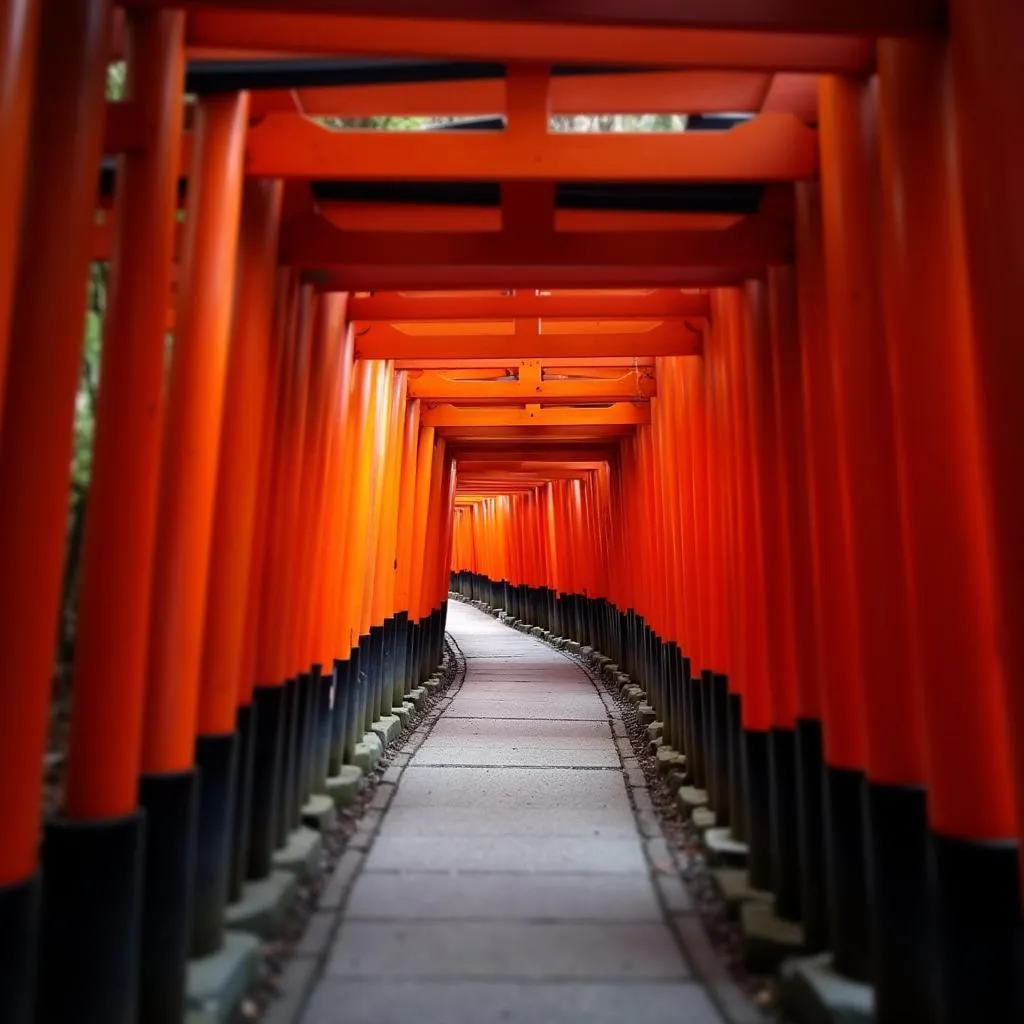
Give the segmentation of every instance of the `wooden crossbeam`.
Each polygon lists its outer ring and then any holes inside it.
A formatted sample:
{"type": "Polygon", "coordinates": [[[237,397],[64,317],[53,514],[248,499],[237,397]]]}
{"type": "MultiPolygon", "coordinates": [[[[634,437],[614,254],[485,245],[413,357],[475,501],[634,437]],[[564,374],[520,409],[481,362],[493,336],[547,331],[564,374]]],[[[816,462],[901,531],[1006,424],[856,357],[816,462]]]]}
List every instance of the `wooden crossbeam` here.
{"type": "Polygon", "coordinates": [[[514,447],[475,446],[457,443],[450,446],[449,453],[460,466],[468,466],[474,469],[491,469],[509,466],[534,468],[559,463],[585,464],[591,466],[603,465],[611,457],[611,449],[597,445],[586,445],[520,444],[514,447]]]}
{"type": "Polygon", "coordinates": [[[543,294],[527,290],[508,295],[408,296],[390,292],[351,296],[348,306],[349,314],[359,330],[365,323],[376,322],[436,320],[499,320],[507,318],[628,319],[636,317],[654,319],[673,317],[706,317],[711,309],[707,293],[665,289],[638,294],[605,293],[543,294]]]}
{"type": "Polygon", "coordinates": [[[518,366],[518,380],[459,379],[441,371],[420,371],[409,374],[408,397],[434,402],[475,403],[483,405],[524,403],[567,404],[617,402],[646,402],[657,394],[656,381],[652,370],[627,370],[612,378],[594,379],[544,379],[541,363],[536,360],[522,360],[518,366]]]}
{"type": "MultiPolygon", "coordinates": [[[[771,86],[772,76],[766,72],[699,70],[559,76],[552,79],[550,89],[550,110],[552,114],[600,113],[605,114],[705,114],[758,111],[771,86]]],[[[504,79],[479,79],[475,80],[371,85],[354,85],[263,92],[253,96],[253,107],[260,116],[273,111],[300,111],[309,116],[359,117],[376,115],[397,116],[467,116],[504,114],[507,109],[507,91],[504,79]]],[[[807,75],[808,84],[814,87],[813,76],[807,75]]]]}
{"type": "Polygon", "coordinates": [[[479,442],[468,440],[454,442],[448,446],[448,454],[458,463],[494,465],[524,463],[537,464],[581,462],[591,464],[604,464],[613,457],[615,450],[613,446],[590,443],[568,444],[540,439],[533,439],[529,441],[479,442]]]}
{"type": "Polygon", "coordinates": [[[753,214],[732,227],[718,231],[626,232],[553,232],[528,236],[491,232],[343,232],[316,214],[299,218],[282,229],[280,254],[283,264],[300,267],[339,267],[356,264],[377,266],[457,266],[472,267],[530,265],[597,266],[624,264],[645,268],[669,265],[723,266],[787,262],[792,253],[792,225],[787,219],[753,214]]]}
{"type": "MultiPolygon", "coordinates": [[[[603,289],[628,287],[645,288],[708,288],[740,285],[747,278],[762,274],[765,264],[752,258],[746,263],[735,265],[693,265],[677,262],[661,265],[638,265],[621,262],[589,266],[571,266],[547,263],[533,265],[511,264],[493,266],[400,264],[372,265],[354,261],[343,266],[308,272],[304,278],[321,290],[353,292],[379,288],[390,291],[468,289],[603,289]]],[[[790,262],[789,258],[784,258],[776,262],[790,262]]]]}
{"type": "MultiPolygon", "coordinates": [[[[243,49],[298,53],[436,57],[440,58],[634,65],[641,59],[648,67],[746,69],[815,72],[863,72],[873,63],[872,32],[861,37],[777,32],[770,33],[627,25],[494,23],[469,20],[419,19],[291,13],[210,11],[191,7],[187,32],[190,47],[243,49]]],[[[808,0],[820,9],[829,6],[808,0]]],[[[475,4],[477,15],[485,5],[475,4]]],[[[541,11],[540,5],[532,5],[531,11],[541,11]]]]}
{"type": "MultiPolygon", "coordinates": [[[[501,230],[510,220],[499,207],[361,202],[318,204],[319,213],[340,229],[360,231],[493,232],[501,230]]],[[[743,214],[661,211],[555,209],[547,226],[559,232],[599,232],[715,230],[731,227],[742,219],[743,214]]]]}
{"type": "Polygon", "coordinates": [[[536,135],[511,131],[427,132],[369,132],[331,131],[297,114],[272,113],[250,129],[247,148],[247,173],[266,177],[396,181],[516,181],[755,182],[807,180],[817,174],[817,133],[789,114],[764,114],[724,132],[622,134],[610,133],[536,135]]]}
{"type": "MultiPolygon", "coordinates": [[[[588,26],[598,23],[626,26],[647,25],[658,28],[751,30],[772,32],[841,33],[864,35],[900,35],[940,31],[945,27],[945,7],[940,0],[830,0],[825,5],[818,0],[673,0],[547,0],[542,4],[523,4],[521,0],[489,0],[485,5],[476,0],[185,0],[184,5],[191,10],[227,8],[319,13],[401,19],[427,19],[441,23],[449,19],[490,23],[550,24],[568,26],[588,26]]],[[[182,0],[133,0],[134,5],[155,7],[182,6],[182,0]]]]}
{"type": "Polygon", "coordinates": [[[704,321],[691,318],[676,318],[650,324],[647,330],[627,332],[544,333],[535,327],[492,336],[461,332],[444,336],[404,334],[393,324],[375,323],[366,328],[356,323],[355,349],[357,357],[409,360],[424,356],[451,361],[478,358],[515,360],[567,358],[585,361],[605,357],[684,355],[698,354],[702,349],[704,321]]]}
{"type": "Polygon", "coordinates": [[[600,408],[588,408],[575,406],[551,407],[528,405],[524,407],[462,408],[449,404],[428,404],[422,409],[421,420],[422,425],[440,428],[509,428],[522,427],[531,428],[554,427],[563,428],[630,427],[650,422],[649,406],[629,403],[617,403],[600,408]]]}

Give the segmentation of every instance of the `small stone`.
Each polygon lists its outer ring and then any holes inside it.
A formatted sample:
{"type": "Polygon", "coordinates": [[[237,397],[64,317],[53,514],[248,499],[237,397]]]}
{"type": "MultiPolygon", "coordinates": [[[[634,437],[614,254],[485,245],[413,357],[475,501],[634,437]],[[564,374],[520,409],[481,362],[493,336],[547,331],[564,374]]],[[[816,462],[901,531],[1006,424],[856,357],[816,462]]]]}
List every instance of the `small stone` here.
{"type": "Polygon", "coordinates": [[[677,801],[680,808],[684,813],[688,814],[692,808],[704,806],[708,803],[708,795],[706,790],[697,788],[692,786],[684,786],[678,792],[677,797],[677,801]]]}
{"type": "Polygon", "coordinates": [[[641,725],[646,726],[651,724],[656,720],[657,714],[654,708],[647,704],[639,704],[637,711],[638,717],[641,725]]]}
{"type": "Polygon", "coordinates": [[[657,749],[656,756],[659,773],[666,774],[674,770],[685,771],[686,763],[686,757],[678,752],[672,747],[663,744],[657,749]]]}
{"type": "Polygon", "coordinates": [[[696,828],[702,832],[715,827],[717,820],[716,814],[709,807],[703,806],[693,807],[691,814],[691,820],[696,828]]]}

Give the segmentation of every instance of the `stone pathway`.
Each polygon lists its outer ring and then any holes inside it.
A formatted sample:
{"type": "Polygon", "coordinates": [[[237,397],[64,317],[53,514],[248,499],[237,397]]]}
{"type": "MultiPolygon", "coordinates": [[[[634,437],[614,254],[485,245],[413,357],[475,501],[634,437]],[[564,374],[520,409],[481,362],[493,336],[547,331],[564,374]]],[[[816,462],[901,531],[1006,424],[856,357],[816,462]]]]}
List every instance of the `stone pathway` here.
{"type": "Polygon", "coordinates": [[[607,704],[580,669],[541,642],[502,625],[484,613],[453,600],[447,628],[466,655],[466,681],[406,767],[350,895],[302,1021],[306,1024],[609,1024],[642,1019],[647,1024],[723,1024],[724,1020],[688,963],[670,923],[674,911],[688,913],[686,894],[675,875],[652,876],[651,843],[640,834],[607,704]]]}

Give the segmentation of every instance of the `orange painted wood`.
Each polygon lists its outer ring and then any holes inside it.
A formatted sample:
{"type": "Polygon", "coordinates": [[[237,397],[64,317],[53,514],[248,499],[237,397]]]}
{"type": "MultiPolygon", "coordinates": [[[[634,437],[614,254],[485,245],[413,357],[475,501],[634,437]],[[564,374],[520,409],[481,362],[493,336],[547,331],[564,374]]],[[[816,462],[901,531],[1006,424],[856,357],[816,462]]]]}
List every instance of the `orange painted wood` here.
{"type": "Polygon", "coordinates": [[[0,570],[0,644],[5,652],[3,712],[0,716],[0,769],[4,780],[0,801],[4,840],[0,847],[0,885],[25,882],[35,871],[41,809],[41,768],[45,747],[67,523],[68,482],[74,403],[79,371],[95,175],[99,158],[109,5],[102,0],[90,0],[68,10],[52,2],[43,4],[33,114],[27,146],[32,173],[26,175],[21,209],[22,229],[10,313],[5,396],[0,423],[0,570]]]}
{"type": "Polygon", "coordinates": [[[274,486],[274,472],[280,458],[281,406],[291,344],[289,332],[291,310],[294,306],[297,285],[290,271],[277,270],[275,286],[273,334],[276,357],[262,397],[264,413],[260,436],[260,459],[249,578],[249,587],[246,599],[245,629],[239,676],[238,704],[242,706],[250,705],[257,682],[258,660],[264,642],[259,632],[265,588],[268,582],[268,561],[274,522],[271,515],[273,497],[278,490],[274,486]]]}
{"type": "MultiPolygon", "coordinates": [[[[651,25],[666,29],[674,26],[821,33],[825,32],[889,35],[937,32],[944,27],[944,10],[936,0],[905,0],[896,4],[873,0],[836,0],[824,9],[813,0],[720,0],[712,8],[699,4],[667,4],[661,0],[606,0],[598,9],[569,0],[549,0],[542,9],[532,7],[525,12],[518,0],[494,0],[484,8],[469,0],[289,0],[197,0],[192,0],[192,6],[283,11],[331,12],[335,14],[365,15],[370,14],[401,18],[480,20],[485,24],[496,22],[523,23],[532,27],[549,23],[571,25],[611,24],[616,26],[651,25]]],[[[152,3],[165,4],[171,0],[148,0],[152,3]]]]}
{"type": "Polygon", "coordinates": [[[280,50],[322,54],[405,55],[442,58],[581,63],[635,64],[637,54],[643,54],[646,63],[660,67],[775,70],[861,72],[870,67],[874,55],[867,39],[822,34],[806,35],[772,31],[768,33],[619,25],[534,25],[508,21],[486,23],[460,20],[359,17],[290,13],[195,11],[190,13],[188,40],[191,46],[280,50]]]}
{"type": "Polygon", "coordinates": [[[152,774],[183,771],[192,764],[196,723],[206,592],[215,499],[218,450],[227,368],[243,174],[243,157],[248,97],[243,93],[202,100],[197,123],[198,142],[191,178],[194,184],[187,233],[177,329],[168,391],[161,469],[151,611],[142,760],[142,772],[152,774]]]}
{"type": "Polygon", "coordinates": [[[814,176],[817,169],[816,133],[790,114],[764,114],[724,132],[551,134],[535,136],[514,131],[410,132],[332,131],[293,113],[272,112],[249,130],[247,169],[253,175],[292,178],[322,177],[341,180],[542,181],[702,181],[755,182],[804,180],[814,176]]]}
{"type": "Polygon", "coordinates": [[[903,511],[893,442],[893,399],[877,270],[882,250],[876,228],[879,218],[875,99],[867,84],[828,78],[822,84],[823,179],[822,186],[829,345],[832,351],[833,415],[837,421],[839,469],[856,607],[853,619],[857,661],[864,673],[850,681],[862,694],[865,719],[866,767],[871,779],[892,784],[920,784],[924,776],[920,702],[913,685],[898,685],[912,679],[903,511]],[[885,673],[872,672],[867,667],[881,658],[888,667],[885,673]]]}
{"type": "Polygon", "coordinates": [[[0,167],[0,413],[2,413],[11,314],[29,131],[30,116],[41,4],[39,0],[6,0],[0,7],[0,149],[5,155],[0,167]]]}
{"type": "Polygon", "coordinates": [[[349,302],[350,315],[360,331],[368,322],[439,320],[498,320],[507,318],[580,319],[588,320],[643,319],[662,319],[670,317],[706,317],[710,308],[706,292],[686,292],[675,289],[641,289],[636,292],[579,292],[519,291],[512,294],[491,294],[479,292],[467,292],[439,296],[375,291],[372,295],[354,295],[349,302]]]}
{"type": "MultiPolygon", "coordinates": [[[[973,4],[952,0],[950,7],[953,101],[957,122],[963,220],[966,241],[964,266],[960,269],[971,289],[971,308],[979,341],[976,350],[984,442],[990,468],[998,645],[1006,689],[1007,707],[1016,736],[1024,735],[1024,637],[1018,625],[1024,616],[1024,543],[1019,526],[1024,519],[1024,469],[1021,462],[1022,407],[1013,385],[1024,370],[1024,354],[1019,342],[1019,285],[1024,266],[1024,255],[1015,244],[1023,211],[1016,196],[1024,159],[1024,140],[1013,132],[998,146],[996,126],[1013,110],[1020,109],[1022,82],[1015,58],[1024,30],[1024,7],[1000,0],[973,4]]],[[[1024,822],[1024,743],[1015,743],[1015,776],[1019,821],[1024,822]]]]}
{"type": "Polygon", "coordinates": [[[414,335],[403,333],[399,325],[373,324],[357,333],[357,352],[361,358],[391,358],[404,361],[426,358],[461,363],[475,359],[537,360],[578,358],[584,360],[614,358],[652,357],[662,355],[686,355],[699,353],[703,337],[703,322],[688,320],[652,322],[649,330],[616,332],[544,333],[543,327],[539,330],[524,330],[506,334],[489,334],[464,333],[414,335]]]}
{"type": "Polygon", "coordinates": [[[947,47],[940,42],[886,42],[879,45],[879,136],[883,189],[882,247],[888,367],[892,376],[895,439],[905,520],[910,619],[929,798],[929,821],[941,834],[979,839],[1002,839],[1016,834],[1009,734],[1003,727],[1008,711],[995,627],[993,564],[988,499],[992,492],[980,431],[983,409],[977,389],[980,340],[971,317],[967,285],[947,47]],[[952,772],[943,753],[952,740],[974,751],[962,772],[952,772]],[[971,687],[956,686],[938,663],[971,665],[971,687]],[[935,300],[922,306],[924,294],[935,300]]]}
{"type": "MultiPolygon", "coordinates": [[[[552,114],[697,114],[735,112],[757,112],[770,88],[772,76],[761,72],[702,70],[559,76],[550,80],[550,107],[552,114]]],[[[500,78],[467,81],[312,88],[274,94],[274,101],[265,105],[262,110],[300,110],[308,116],[360,117],[371,116],[464,116],[501,114],[507,110],[506,82],[500,78]]],[[[785,109],[781,97],[777,109],[785,109]]]]}
{"type": "Polygon", "coordinates": [[[63,813],[76,820],[113,818],[131,814],[137,803],[153,552],[156,530],[166,348],[164,311],[170,284],[177,182],[173,173],[182,115],[181,83],[184,75],[184,16],[172,13],[132,12],[126,28],[127,93],[152,109],[146,147],[121,159],[120,215],[104,330],[91,479],[82,556],[75,652],[75,707],[71,722],[63,813]]]}
{"type": "Polygon", "coordinates": [[[301,267],[340,268],[354,264],[381,268],[411,266],[496,267],[529,265],[591,267],[624,263],[644,268],[669,263],[703,266],[742,267],[782,261],[791,248],[792,230],[788,219],[752,214],[734,226],[720,230],[668,232],[577,232],[525,238],[490,232],[360,232],[340,230],[322,217],[312,214],[289,223],[282,231],[281,262],[301,267]]]}

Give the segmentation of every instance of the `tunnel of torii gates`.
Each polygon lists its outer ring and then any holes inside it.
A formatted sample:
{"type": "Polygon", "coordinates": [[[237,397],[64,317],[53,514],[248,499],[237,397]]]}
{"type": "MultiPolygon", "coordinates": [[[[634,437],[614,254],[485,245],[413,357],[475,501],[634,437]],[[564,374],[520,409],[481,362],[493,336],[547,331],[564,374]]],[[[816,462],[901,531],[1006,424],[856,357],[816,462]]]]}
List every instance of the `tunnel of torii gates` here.
{"type": "Polygon", "coordinates": [[[777,915],[802,922],[807,951],[831,950],[837,973],[873,984],[879,1022],[1021,1021],[1020,823],[1024,716],[1024,404],[1019,302],[1024,276],[1022,5],[1018,0],[719,0],[544,3],[427,1],[140,0],[121,11],[104,0],[0,0],[0,1016],[6,1021],[180,1022],[187,960],[219,947],[227,902],[267,871],[306,797],[350,759],[366,728],[439,664],[449,588],[602,650],[641,682],[719,819],[748,845],[751,884],[774,892],[777,915]],[[42,823],[42,778],[65,539],[69,458],[89,265],[100,259],[112,266],[79,605],[67,774],[59,811],[42,823]],[[581,135],[548,130],[550,113],[688,113],[685,132],[581,135]],[[455,116],[454,131],[329,131],[317,117],[455,116]],[[125,98],[105,100],[109,60],[127,60],[125,98]]]}

